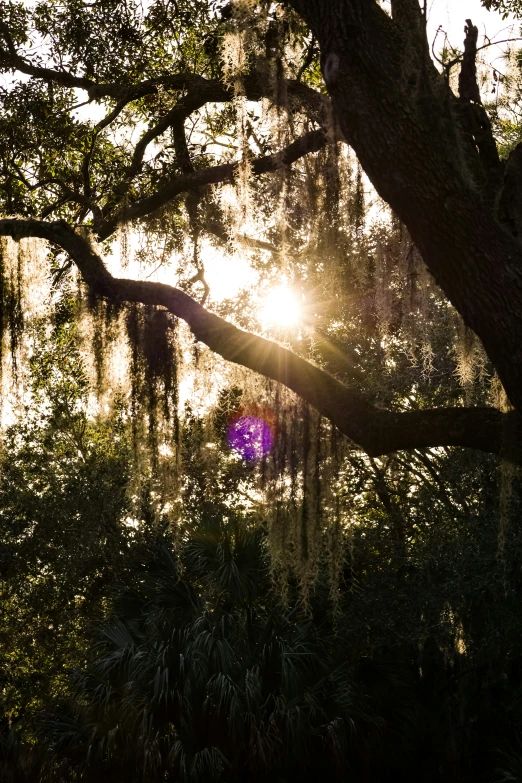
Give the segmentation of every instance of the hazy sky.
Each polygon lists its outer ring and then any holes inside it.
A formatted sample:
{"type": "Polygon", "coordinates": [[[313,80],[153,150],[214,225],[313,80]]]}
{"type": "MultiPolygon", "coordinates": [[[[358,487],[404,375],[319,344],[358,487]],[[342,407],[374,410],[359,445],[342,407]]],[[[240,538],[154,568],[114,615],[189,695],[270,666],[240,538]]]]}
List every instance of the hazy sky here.
{"type": "MultiPolygon", "coordinates": [[[[481,36],[485,33],[491,39],[496,38],[501,39],[513,37],[519,35],[520,22],[516,22],[511,18],[503,20],[498,12],[489,12],[483,8],[479,0],[429,0],[428,32],[431,43],[440,24],[447,33],[450,43],[455,47],[461,48],[464,37],[464,27],[466,19],[471,19],[473,23],[478,26],[481,36]]],[[[492,47],[492,57],[499,53],[496,47],[492,47]]],[[[442,37],[439,42],[442,44],[442,37]]]]}

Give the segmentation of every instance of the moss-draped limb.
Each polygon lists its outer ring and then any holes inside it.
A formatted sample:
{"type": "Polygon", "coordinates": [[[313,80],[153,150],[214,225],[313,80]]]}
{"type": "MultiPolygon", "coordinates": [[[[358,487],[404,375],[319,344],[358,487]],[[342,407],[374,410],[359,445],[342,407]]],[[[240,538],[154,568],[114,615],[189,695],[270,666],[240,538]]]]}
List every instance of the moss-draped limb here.
{"type": "Polygon", "coordinates": [[[424,448],[442,446],[462,446],[493,453],[522,464],[522,445],[520,416],[515,413],[504,414],[493,408],[470,408],[458,407],[416,411],[396,412],[379,409],[372,404],[357,390],[342,383],[330,374],[276,343],[238,328],[212,313],[182,291],[166,284],[113,277],[107,269],[102,259],[84,238],[80,236],[65,222],[49,222],[27,219],[2,219],[0,223],[0,234],[18,240],[25,237],[38,237],[59,246],[68,253],[92,291],[115,302],[135,302],[163,307],[186,322],[197,339],[227,360],[241,365],[283,384],[309,403],[371,457],[403,449],[424,448]],[[509,438],[503,437],[508,430],[509,438]]]}

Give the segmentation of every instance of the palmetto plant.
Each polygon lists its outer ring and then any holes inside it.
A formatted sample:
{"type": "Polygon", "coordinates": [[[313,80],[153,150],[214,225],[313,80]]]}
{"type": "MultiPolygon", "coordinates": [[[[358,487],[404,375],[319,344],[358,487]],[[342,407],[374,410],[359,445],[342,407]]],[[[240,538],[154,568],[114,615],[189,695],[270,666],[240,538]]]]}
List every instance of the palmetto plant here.
{"type": "Polygon", "coordinates": [[[501,767],[499,767],[497,776],[494,783],[509,783],[507,782],[517,783],[522,780],[522,754],[519,749],[520,745],[520,737],[517,737],[517,748],[512,747],[507,751],[500,752],[501,760],[501,767]]]}
{"type": "Polygon", "coordinates": [[[0,724],[0,779],[6,783],[27,783],[38,780],[38,769],[41,765],[37,748],[26,745],[21,736],[21,726],[16,724],[9,725],[6,721],[0,724]]]}
{"type": "Polygon", "coordinates": [[[353,723],[355,693],[348,664],[332,659],[332,627],[320,625],[297,608],[284,611],[271,591],[262,536],[243,522],[208,520],[192,534],[178,560],[165,548],[133,591],[123,591],[116,603],[114,621],[105,629],[93,663],[76,674],[76,700],[48,711],[40,731],[48,750],[47,776],[88,780],[107,774],[125,780],[219,781],[287,779],[298,774],[304,781],[321,764],[340,769],[345,765],[343,750],[353,723]]]}

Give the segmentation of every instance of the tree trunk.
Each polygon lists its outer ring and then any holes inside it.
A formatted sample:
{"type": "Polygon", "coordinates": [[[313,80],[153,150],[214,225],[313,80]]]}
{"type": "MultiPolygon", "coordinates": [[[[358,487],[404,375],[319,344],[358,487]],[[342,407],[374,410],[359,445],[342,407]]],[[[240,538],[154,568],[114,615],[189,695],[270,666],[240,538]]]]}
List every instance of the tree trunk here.
{"type": "Polygon", "coordinates": [[[425,31],[413,23],[420,10],[416,1],[395,2],[410,24],[401,24],[388,16],[374,0],[332,0],[328,3],[315,0],[293,0],[290,4],[303,16],[321,46],[323,73],[343,135],[355,151],[372,184],[407,227],[428,268],[469,327],[480,337],[514,407],[522,413],[522,246],[496,218],[493,207],[495,193],[483,188],[472,158],[480,164],[478,148],[469,145],[458,103],[443,77],[436,72],[427,54],[425,31]]]}

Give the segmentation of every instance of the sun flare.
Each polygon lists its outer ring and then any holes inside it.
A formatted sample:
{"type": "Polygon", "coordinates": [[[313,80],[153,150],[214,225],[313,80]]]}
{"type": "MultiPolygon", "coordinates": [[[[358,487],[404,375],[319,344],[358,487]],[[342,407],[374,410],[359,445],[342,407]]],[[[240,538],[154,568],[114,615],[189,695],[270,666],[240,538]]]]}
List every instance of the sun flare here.
{"type": "Polygon", "coordinates": [[[282,327],[290,327],[295,325],[299,322],[301,313],[299,303],[295,295],[287,285],[282,285],[269,291],[263,300],[260,314],[262,322],[271,325],[282,327]]]}

